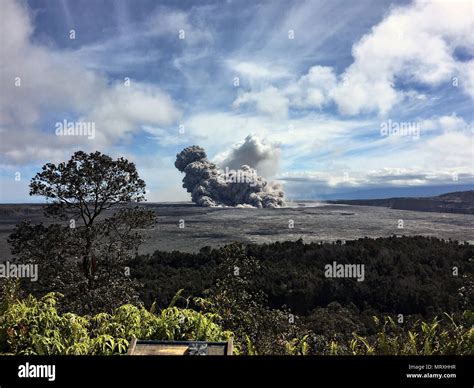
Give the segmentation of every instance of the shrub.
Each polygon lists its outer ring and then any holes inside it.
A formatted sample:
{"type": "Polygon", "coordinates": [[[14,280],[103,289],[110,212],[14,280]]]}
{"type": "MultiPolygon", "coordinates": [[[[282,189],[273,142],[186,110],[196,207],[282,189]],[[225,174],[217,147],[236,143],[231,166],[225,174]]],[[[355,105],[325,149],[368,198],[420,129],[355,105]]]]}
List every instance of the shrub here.
{"type": "Polygon", "coordinates": [[[383,324],[377,317],[373,317],[379,330],[375,336],[363,337],[353,333],[353,338],[350,342],[349,347],[352,354],[403,355],[469,355],[474,353],[474,330],[472,326],[474,317],[471,311],[465,311],[463,315],[456,320],[453,316],[447,314],[442,318],[435,317],[431,322],[417,321],[405,329],[396,323],[391,317],[385,317],[383,324]]]}
{"type": "Polygon", "coordinates": [[[183,309],[171,306],[156,314],[141,307],[130,305],[124,305],[116,309],[113,314],[101,313],[94,316],[81,316],[71,313],[58,314],[56,305],[59,294],[51,293],[40,299],[29,296],[24,299],[18,299],[8,305],[0,316],[0,353],[31,355],[108,355],[125,353],[131,338],[159,340],[195,340],[218,341],[228,340],[233,334],[223,330],[214,322],[215,314],[203,314],[190,309],[183,309]]]}

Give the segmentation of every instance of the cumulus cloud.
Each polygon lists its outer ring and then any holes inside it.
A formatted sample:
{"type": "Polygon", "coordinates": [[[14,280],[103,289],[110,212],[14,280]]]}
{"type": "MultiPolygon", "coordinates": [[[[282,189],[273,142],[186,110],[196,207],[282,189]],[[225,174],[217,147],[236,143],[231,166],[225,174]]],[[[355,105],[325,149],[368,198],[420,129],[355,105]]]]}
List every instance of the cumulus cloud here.
{"type": "Polygon", "coordinates": [[[286,206],[284,195],[279,184],[269,182],[257,174],[256,170],[247,165],[242,165],[236,170],[220,170],[215,164],[208,160],[205,150],[198,146],[191,146],[186,148],[177,155],[175,166],[178,170],[184,173],[183,186],[191,195],[192,201],[198,205],[204,207],[227,206],[236,206],[264,208],[275,208],[286,206]]]}
{"type": "Polygon", "coordinates": [[[169,96],[157,88],[143,84],[132,84],[126,87],[121,84],[118,84],[103,91],[95,106],[90,109],[83,118],[87,121],[90,120],[97,123],[97,131],[102,138],[101,140],[106,144],[118,139],[123,138],[143,126],[152,125],[171,125],[182,115],[176,107],[174,102],[169,96]]]}
{"type": "Polygon", "coordinates": [[[472,130],[472,124],[467,123],[462,117],[459,117],[455,114],[445,116],[435,117],[422,121],[421,125],[422,131],[433,131],[440,130],[446,132],[451,132],[456,131],[460,133],[467,133],[472,130]]]}
{"type": "Polygon", "coordinates": [[[222,168],[237,169],[244,165],[248,165],[257,170],[258,174],[267,178],[273,177],[277,173],[280,160],[280,150],[278,145],[267,142],[255,135],[248,135],[245,140],[237,144],[229,151],[217,156],[216,159],[217,164],[222,168]]]}
{"type": "Polygon", "coordinates": [[[432,2],[418,1],[412,5],[393,9],[391,13],[368,34],[363,37],[353,48],[354,63],[341,75],[345,81],[338,84],[332,95],[341,112],[347,114],[357,114],[363,111],[378,111],[385,114],[401,98],[394,85],[399,77],[430,86],[436,86],[443,82],[451,82],[452,77],[458,77],[461,86],[466,94],[473,96],[471,88],[472,80],[469,70],[474,62],[465,63],[456,59],[454,53],[456,48],[462,47],[472,50],[473,39],[472,34],[473,29],[472,6],[469,2],[432,2]]]}
{"type": "Polygon", "coordinates": [[[444,83],[452,87],[457,85],[466,95],[474,97],[474,60],[471,59],[474,53],[474,22],[471,2],[425,1],[420,0],[406,6],[394,7],[383,20],[352,46],[353,63],[337,76],[333,68],[326,66],[312,66],[307,73],[288,85],[279,88],[269,86],[241,94],[234,102],[234,107],[238,107],[244,103],[253,103],[260,112],[273,115],[280,111],[286,114],[288,107],[305,108],[320,108],[330,103],[335,103],[340,113],[346,115],[357,115],[363,113],[373,113],[386,114],[397,104],[410,95],[410,91],[398,89],[397,82],[420,84],[430,87],[437,87],[444,83]],[[461,59],[455,54],[459,49],[467,53],[467,59],[461,59]]]}
{"type": "Polygon", "coordinates": [[[140,130],[141,125],[168,125],[180,118],[180,112],[171,98],[157,87],[131,82],[129,86],[122,82],[111,82],[102,74],[84,68],[80,62],[76,61],[73,52],[62,52],[30,42],[33,29],[32,17],[25,6],[18,2],[7,0],[2,3],[2,21],[0,25],[0,35],[9,39],[3,39],[0,49],[3,60],[0,82],[2,91],[0,99],[0,127],[2,131],[1,151],[6,163],[23,163],[33,160],[53,159],[57,157],[61,150],[68,150],[72,147],[76,148],[93,149],[111,145],[140,130]],[[87,121],[94,122],[96,127],[96,135],[93,141],[84,137],[67,138],[55,136],[54,123],[66,120],[74,121],[87,121]],[[48,117],[44,117],[44,112],[48,112],[48,117]],[[28,138],[27,145],[22,141],[28,138]]]}
{"type": "Polygon", "coordinates": [[[314,107],[320,108],[328,102],[330,98],[330,92],[333,90],[337,83],[337,78],[332,68],[325,66],[313,66],[306,75],[302,76],[297,82],[296,84],[290,85],[286,91],[289,96],[290,96],[292,105],[303,108],[314,107]]]}
{"type": "Polygon", "coordinates": [[[472,97],[472,76],[469,72],[474,62],[472,60],[467,63],[457,60],[454,54],[456,49],[461,47],[471,51],[474,43],[472,31],[474,27],[472,15],[472,2],[457,2],[453,4],[449,2],[435,1],[431,2],[419,1],[405,7],[394,8],[386,18],[354,45],[352,50],[354,61],[342,75],[343,80],[331,93],[342,114],[357,114],[364,111],[378,111],[385,114],[401,97],[394,87],[397,77],[435,87],[443,82],[451,82],[452,77],[458,77],[464,92],[472,97]]]}

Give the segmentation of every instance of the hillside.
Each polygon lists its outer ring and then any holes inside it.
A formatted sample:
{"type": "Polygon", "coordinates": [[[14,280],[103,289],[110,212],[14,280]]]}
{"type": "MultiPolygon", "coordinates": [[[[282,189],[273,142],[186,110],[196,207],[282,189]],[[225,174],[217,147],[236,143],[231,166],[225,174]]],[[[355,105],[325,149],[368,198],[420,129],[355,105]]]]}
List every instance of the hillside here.
{"type": "Polygon", "coordinates": [[[469,214],[474,214],[474,190],[467,191],[455,192],[432,197],[415,197],[411,198],[405,197],[381,199],[355,200],[340,200],[326,201],[327,203],[336,204],[344,204],[366,206],[370,206],[387,207],[393,209],[432,212],[454,213],[469,214]]]}

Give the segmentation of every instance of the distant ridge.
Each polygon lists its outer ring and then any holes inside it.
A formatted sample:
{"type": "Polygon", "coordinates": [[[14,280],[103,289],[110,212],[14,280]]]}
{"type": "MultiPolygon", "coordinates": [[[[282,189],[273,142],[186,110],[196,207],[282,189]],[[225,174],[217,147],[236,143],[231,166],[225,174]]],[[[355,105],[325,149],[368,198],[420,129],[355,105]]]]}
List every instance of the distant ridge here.
{"type": "Polygon", "coordinates": [[[344,204],[366,206],[371,206],[386,207],[394,209],[433,212],[453,213],[470,214],[474,214],[474,189],[467,191],[462,191],[443,194],[438,196],[428,197],[401,197],[381,199],[351,200],[330,200],[325,202],[333,204],[344,204]]]}

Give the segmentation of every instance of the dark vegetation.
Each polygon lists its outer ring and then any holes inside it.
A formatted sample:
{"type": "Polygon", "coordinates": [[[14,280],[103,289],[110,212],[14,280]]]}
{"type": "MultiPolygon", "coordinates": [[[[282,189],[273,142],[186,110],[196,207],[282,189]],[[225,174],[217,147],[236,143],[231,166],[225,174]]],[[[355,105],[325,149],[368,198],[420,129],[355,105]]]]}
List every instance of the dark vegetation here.
{"type": "MultiPolygon", "coordinates": [[[[361,239],[344,243],[305,244],[301,241],[242,246],[235,244],[235,249],[242,249],[246,256],[255,258],[260,265],[259,270],[251,274],[253,286],[268,295],[270,307],[277,308],[286,305],[296,314],[307,315],[314,309],[335,302],[343,304],[353,304],[359,309],[372,308],[379,311],[396,314],[437,314],[446,310],[454,312],[462,310],[466,303],[472,304],[472,295],[461,297],[460,290],[474,271],[474,246],[453,241],[443,241],[435,238],[417,237],[393,237],[374,239],[361,239]],[[365,281],[359,283],[354,279],[333,279],[324,277],[324,266],[333,262],[342,263],[365,263],[365,281]],[[453,267],[458,267],[458,276],[453,276],[453,267]]],[[[160,305],[166,305],[179,288],[192,295],[199,295],[215,282],[223,250],[203,248],[198,254],[156,251],[153,255],[139,256],[131,262],[133,276],[145,285],[141,294],[146,306],[156,301],[160,305]]]]}
{"type": "Polygon", "coordinates": [[[124,303],[138,303],[137,285],[125,272],[125,265],[133,256],[144,238],[136,230],[152,226],[155,220],[154,212],[137,206],[133,207],[123,205],[144,201],[145,182],[139,178],[134,164],[122,158],[115,160],[98,152],[87,154],[79,150],[66,162],[57,164],[47,163],[30,183],[30,195],[41,195],[50,202],[44,208],[45,215],[57,221],[47,226],[40,224],[34,225],[27,221],[19,223],[9,238],[13,253],[21,263],[36,263],[41,275],[38,283],[25,285],[29,291],[43,293],[54,291],[65,294],[62,305],[80,313],[93,313],[110,310],[110,306],[117,306],[124,303]],[[107,211],[108,217],[101,216],[107,211]]]}
{"type": "MultiPolygon", "coordinates": [[[[207,289],[220,288],[221,279],[226,276],[240,279],[232,273],[235,267],[248,268],[234,258],[234,265],[225,264],[230,251],[253,264],[252,270],[245,272],[246,290],[259,295],[260,305],[276,313],[281,318],[272,318],[273,326],[288,319],[291,313],[295,315],[295,325],[291,327],[300,337],[309,334],[308,338],[315,348],[327,348],[332,341],[346,343],[352,339],[354,333],[365,336],[375,336],[379,327],[372,317],[390,316],[397,327],[406,328],[420,320],[429,320],[448,312],[462,318],[464,310],[472,310],[473,298],[474,246],[424,237],[393,237],[374,239],[363,239],[332,244],[305,244],[300,241],[258,245],[248,245],[234,244],[221,249],[204,248],[197,254],[157,252],[149,256],[139,256],[131,263],[133,275],[144,285],[140,294],[146,306],[154,302],[164,307],[179,288],[184,288],[185,294],[208,296],[207,289]],[[334,261],[341,263],[365,263],[365,281],[359,282],[354,279],[334,279],[324,277],[324,265],[334,261]],[[459,270],[457,276],[452,274],[455,267],[459,270]],[[227,268],[227,273],[223,273],[223,268],[227,268]]],[[[238,304],[245,299],[243,291],[238,291],[234,303],[238,304]]],[[[244,306],[243,311],[235,312],[235,316],[245,316],[246,310],[244,306]]],[[[250,312],[249,321],[256,313],[250,312]]],[[[286,321],[281,327],[289,327],[286,321]]]]}

